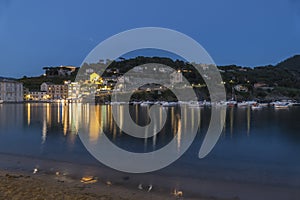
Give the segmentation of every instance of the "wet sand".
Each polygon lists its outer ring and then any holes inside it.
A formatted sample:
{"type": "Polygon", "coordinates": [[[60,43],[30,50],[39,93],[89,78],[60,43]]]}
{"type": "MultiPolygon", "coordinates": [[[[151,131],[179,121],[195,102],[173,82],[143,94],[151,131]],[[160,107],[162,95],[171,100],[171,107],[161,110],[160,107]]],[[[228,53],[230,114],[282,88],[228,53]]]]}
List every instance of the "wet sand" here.
{"type": "MultiPolygon", "coordinates": [[[[114,173],[108,169],[98,167],[96,171],[100,171],[97,176],[91,176],[95,174],[94,167],[66,162],[9,154],[0,153],[0,199],[13,200],[33,199],[40,200],[55,200],[59,199],[72,200],[80,199],[85,200],[142,200],[172,200],[176,199],[193,200],[230,200],[239,198],[217,198],[210,196],[201,196],[197,195],[192,196],[179,188],[169,187],[163,187],[159,184],[164,179],[172,180],[172,177],[152,177],[155,179],[157,178],[158,183],[153,184],[153,188],[148,192],[150,182],[143,182],[142,189],[139,188],[139,184],[142,179],[136,179],[132,176],[115,171],[114,173]],[[82,177],[86,177],[91,181],[82,182],[82,177]],[[173,192],[177,188],[177,195],[173,192]],[[61,169],[68,169],[67,171],[61,169]]],[[[145,175],[144,180],[148,180],[149,176],[145,175]]]]}
{"type": "Polygon", "coordinates": [[[123,200],[172,200],[176,199],[195,200],[252,200],[285,199],[298,200],[300,196],[300,191],[298,187],[293,187],[285,185],[268,185],[256,183],[230,181],[210,179],[203,179],[182,174],[180,176],[177,171],[167,173],[133,175],[129,175],[96,165],[94,166],[61,161],[53,160],[0,153],[0,199],[46,199],[78,199],[123,200]],[[183,192],[182,196],[173,194],[175,189],[183,192]],[[189,184],[174,186],[178,180],[189,184]],[[86,183],[81,182],[83,177],[90,177],[86,183]],[[148,192],[149,184],[153,184],[152,190],[148,192]],[[142,183],[142,190],[137,187],[142,183]],[[36,167],[36,173],[33,172],[36,167]]]}
{"type": "Polygon", "coordinates": [[[141,200],[139,199],[148,200],[172,200],[176,199],[197,200],[211,200],[217,198],[188,198],[176,196],[173,194],[163,194],[162,192],[153,190],[149,192],[146,190],[134,189],[126,188],[126,187],[102,180],[98,179],[96,183],[83,183],[79,181],[60,174],[49,174],[41,173],[31,174],[23,172],[2,171],[0,173],[0,199],[12,199],[16,200],[20,199],[53,200],[61,199],[70,200],[111,200],[141,200]]]}

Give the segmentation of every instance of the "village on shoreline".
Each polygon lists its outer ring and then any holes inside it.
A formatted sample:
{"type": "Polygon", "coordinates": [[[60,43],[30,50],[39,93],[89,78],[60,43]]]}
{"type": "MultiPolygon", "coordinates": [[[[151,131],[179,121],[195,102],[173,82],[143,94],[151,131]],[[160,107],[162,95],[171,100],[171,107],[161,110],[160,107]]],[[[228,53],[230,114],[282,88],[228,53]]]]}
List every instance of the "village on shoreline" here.
{"type": "MultiPolygon", "coordinates": [[[[123,104],[126,102],[112,100],[111,96],[113,92],[117,92],[121,94],[132,93],[129,104],[135,104],[146,105],[159,104],[163,106],[173,106],[179,104],[201,107],[215,105],[222,105],[242,107],[250,106],[254,109],[269,106],[273,106],[282,108],[299,105],[300,99],[300,89],[294,84],[295,88],[291,88],[290,84],[299,83],[298,79],[299,71],[294,69],[290,70],[285,67],[277,67],[271,66],[252,68],[233,66],[218,67],[223,80],[220,84],[226,89],[227,101],[211,103],[208,90],[204,79],[209,79],[209,73],[202,75],[197,74],[190,65],[181,61],[171,61],[165,58],[155,58],[139,57],[135,59],[121,60],[116,62],[100,60],[97,64],[85,64],[80,68],[73,66],[43,67],[44,74],[38,77],[24,77],[20,79],[16,79],[0,77],[0,103],[9,103],[32,102],[48,103],[52,102],[67,103],[90,102],[101,104],[123,104]],[[175,87],[180,91],[191,89],[197,94],[197,99],[188,99],[181,101],[175,96],[170,89],[175,87]],[[261,79],[257,73],[261,74],[264,72],[275,73],[280,74],[287,73],[284,78],[276,77],[278,80],[269,80],[270,78],[261,79]],[[151,75],[146,78],[149,83],[133,90],[129,89],[137,83],[140,74],[146,74],[146,72],[151,75]],[[152,80],[151,74],[162,74],[167,83],[166,87],[158,84],[151,84],[152,80]],[[142,63],[155,62],[175,67],[173,71],[163,65],[155,65],[149,69],[141,67],[142,63]],[[129,76],[125,76],[125,71],[138,62],[139,66],[132,69],[135,75],[129,76]],[[184,84],[183,80],[185,77],[189,81],[190,85],[184,84]],[[108,63],[111,64],[106,68],[108,63]]],[[[210,66],[207,65],[200,65],[204,71],[210,66]]],[[[296,56],[289,59],[300,59],[296,56]]],[[[279,63],[291,62],[288,58],[285,62],[279,63]]]]}

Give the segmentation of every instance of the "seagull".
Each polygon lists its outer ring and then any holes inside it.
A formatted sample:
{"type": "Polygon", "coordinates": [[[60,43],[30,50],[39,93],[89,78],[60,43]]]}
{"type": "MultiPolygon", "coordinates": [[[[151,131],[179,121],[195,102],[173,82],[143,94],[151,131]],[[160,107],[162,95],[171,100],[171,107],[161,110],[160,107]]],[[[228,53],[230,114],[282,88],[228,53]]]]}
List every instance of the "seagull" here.
{"type": "Polygon", "coordinates": [[[178,192],[175,188],[173,195],[174,193],[174,196],[178,197],[182,197],[183,196],[183,192],[178,190],[178,192]]]}
{"type": "Polygon", "coordinates": [[[138,189],[143,190],[142,184],[139,184],[138,187],[138,189]]]}
{"type": "Polygon", "coordinates": [[[151,191],[153,187],[152,184],[150,184],[148,190],[149,193],[151,191]]]}
{"type": "Polygon", "coordinates": [[[35,168],[34,167],[33,174],[35,174],[39,171],[37,170],[39,169],[35,168]]]}
{"type": "Polygon", "coordinates": [[[113,185],[112,184],[111,181],[106,181],[106,185],[109,186],[113,185]]]}

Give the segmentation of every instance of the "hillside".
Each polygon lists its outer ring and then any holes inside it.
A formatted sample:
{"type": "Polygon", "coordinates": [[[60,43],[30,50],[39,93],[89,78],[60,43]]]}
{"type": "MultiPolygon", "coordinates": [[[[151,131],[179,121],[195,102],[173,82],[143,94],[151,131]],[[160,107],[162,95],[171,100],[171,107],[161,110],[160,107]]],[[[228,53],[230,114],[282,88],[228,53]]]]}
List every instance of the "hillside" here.
{"type": "Polygon", "coordinates": [[[300,55],[296,55],[294,56],[289,58],[277,64],[276,67],[284,69],[295,70],[300,71],[300,55]]]}
{"type": "MultiPolygon", "coordinates": [[[[237,99],[242,100],[259,99],[264,100],[283,99],[287,98],[300,100],[300,55],[296,55],[282,62],[275,66],[271,65],[251,68],[233,65],[225,66],[218,66],[219,69],[226,88],[228,98],[232,97],[232,87],[238,85],[242,85],[248,88],[248,92],[235,92],[237,99]],[[263,87],[257,87],[257,83],[265,86],[263,87]]],[[[122,76],[127,71],[135,66],[141,65],[147,63],[158,63],[170,66],[176,70],[181,70],[184,76],[191,84],[198,85],[203,85],[205,83],[201,75],[195,70],[191,64],[178,60],[173,60],[168,58],[154,57],[140,57],[119,61],[113,61],[108,68],[103,74],[104,77],[111,77],[122,76]]],[[[33,77],[24,77],[18,80],[25,84],[23,85],[31,91],[38,90],[42,82],[52,82],[57,84],[61,84],[66,80],[74,81],[77,73],[72,73],[72,76],[68,77],[49,77],[45,76],[33,77]]],[[[105,69],[105,64],[99,63],[85,64],[81,68],[92,69],[97,72],[105,69]]],[[[208,92],[206,88],[195,88],[195,92],[203,98],[208,97],[208,92]]]]}

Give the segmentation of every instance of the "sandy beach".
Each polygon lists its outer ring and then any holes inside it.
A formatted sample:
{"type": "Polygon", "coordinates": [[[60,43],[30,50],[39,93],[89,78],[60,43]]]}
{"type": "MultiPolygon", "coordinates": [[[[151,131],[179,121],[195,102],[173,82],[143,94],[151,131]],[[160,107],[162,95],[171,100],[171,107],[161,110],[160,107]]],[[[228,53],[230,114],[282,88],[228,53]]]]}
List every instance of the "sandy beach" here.
{"type": "MultiPolygon", "coordinates": [[[[159,184],[164,181],[171,181],[174,177],[152,177],[158,181],[149,192],[149,183],[143,181],[143,185],[139,185],[141,180],[135,180],[134,176],[126,176],[119,172],[112,173],[111,171],[103,168],[96,168],[100,173],[96,176],[92,176],[94,167],[72,163],[31,157],[0,153],[0,199],[11,200],[25,199],[48,200],[56,199],[75,200],[138,200],[142,199],[147,200],[172,200],[176,199],[195,200],[236,200],[240,198],[217,198],[212,195],[192,195],[188,192],[186,192],[180,188],[169,187],[165,187],[159,184]],[[39,163],[38,167],[32,167],[37,163],[39,163]],[[85,170],[90,172],[85,173],[85,170]],[[83,177],[82,174],[87,174],[83,177]],[[62,169],[69,169],[67,171],[62,169]]],[[[144,180],[150,179],[148,175],[141,175],[144,180]]]]}
{"type": "MultiPolygon", "coordinates": [[[[147,189],[142,190],[137,188],[135,189],[129,188],[103,180],[97,180],[97,182],[83,183],[79,180],[73,179],[63,175],[57,174],[49,174],[41,173],[33,174],[22,172],[5,171],[3,169],[0,173],[0,199],[11,199],[16,200],[20,199],[51,200],[63,199],[68,200],[68,199],[73,200],[75,199],[82,200],[138,200],[142,199],[147,200],[168,200],[177,199],[196,200],[196,198],[185,198],[184,196],[179,195],[177,196],[171,192],[167,194],[155,189],[152,191],[148,192],[147,189]]],[[[211,200],[217,198],[197,198],[199,200],[211,200]]]]}
{"type": "MultiPolygon", "coordinates": [[[[143,174],[138,176],[122,173],[105,168],[60,161],[8,154],[0,154],[0,199],[12,199],[16,200],[31,199],[41,200],[56,199],[75,199],[120,200],[172,200],[176,199],[193,200],[247,200],[254,199],[258,200],[275,199],[293,199],[297,200],[300,195],[299,188],[281,185],[281,186],[244,182],[229,181],[209,179],[203,179],[187,176],[182,177],[170,176],[164,173],[155,175],[143,174]],[[176,179],[184,180],[187,185],[180,185],[176,188],[171,183],[176,181],[176,179]],[[149,184],[153,184],[152,190],[148,192],[149,184]],[[143,183],[140,188],[139,183],[143,183]],[[177,195],[174,194],[177,189],[177,195]]],[[[171,172],[173,175],[178,173],[171,172]]]]}

